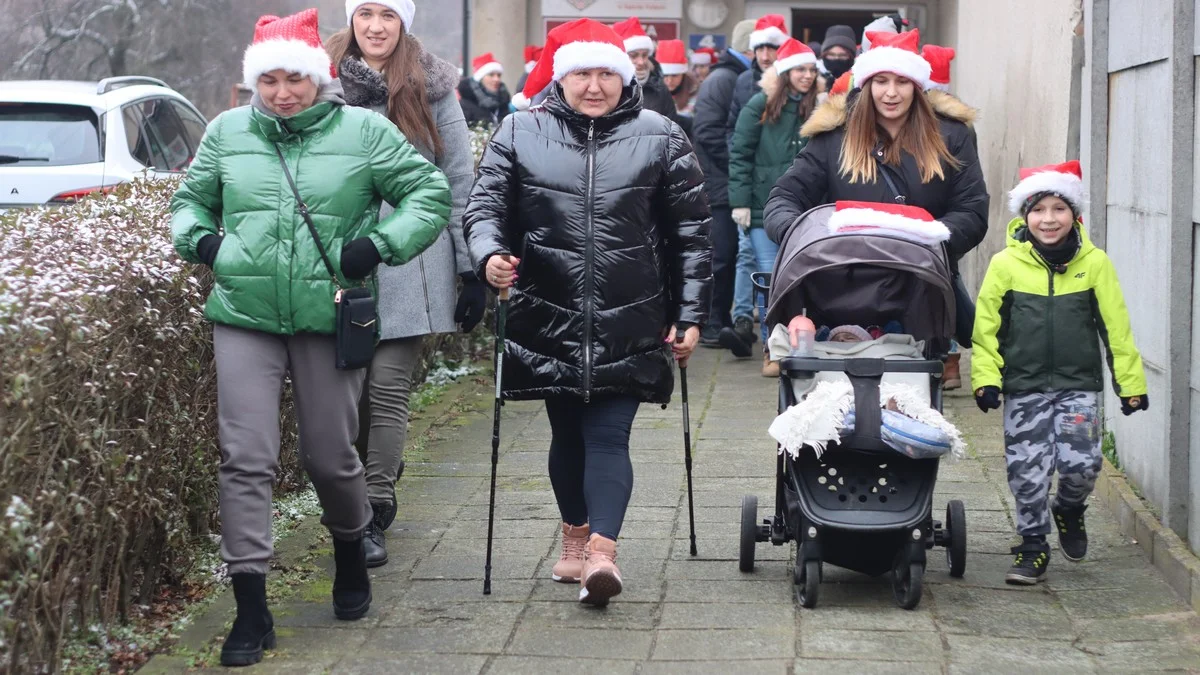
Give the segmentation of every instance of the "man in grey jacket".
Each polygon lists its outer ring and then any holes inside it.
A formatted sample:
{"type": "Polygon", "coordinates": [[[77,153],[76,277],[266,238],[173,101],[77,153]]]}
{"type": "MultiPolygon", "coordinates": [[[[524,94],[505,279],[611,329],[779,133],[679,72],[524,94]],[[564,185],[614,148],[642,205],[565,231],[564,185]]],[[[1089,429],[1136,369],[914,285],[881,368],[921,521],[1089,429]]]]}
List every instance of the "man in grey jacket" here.
{"type": "Polygon", "coordinates": [[[749,49],[749,37],[755,26],[755,20],[744,20],[737,24],[732,35],[731,46],[712,69],[699,90],[693,118],[694,148],[704,173],[712,219],[711,236],[713,248],[713,293],[709,321],[702,332],[701,344],[705,346],[719,346],[718,336],[722,327],[733,326],[730,314],[733,301],[735,267],[738,248],[738,229],[732,219],[728,196],[728,144],[727,117],[738,75],[750,68],[753,54],[749,49]]]}

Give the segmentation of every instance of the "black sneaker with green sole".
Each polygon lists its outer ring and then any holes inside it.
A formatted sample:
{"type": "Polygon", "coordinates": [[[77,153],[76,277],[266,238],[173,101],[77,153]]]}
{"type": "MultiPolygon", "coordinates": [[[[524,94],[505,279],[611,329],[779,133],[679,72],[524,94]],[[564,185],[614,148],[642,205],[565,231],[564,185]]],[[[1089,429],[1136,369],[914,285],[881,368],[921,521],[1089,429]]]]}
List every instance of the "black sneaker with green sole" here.
{"type": "Polygon", "coordinates": [[[1059,506],[1056,502],[1050,506],[1059,535],[1059,544],[1064,557],[1073,562],[1081,561],[1086,556],[1088,545],[1084,514],[1087,508],[1087,504],[1076,507],[1069,507],[1059,506]]]}
{"type": "Polygon", "coordinates": [[[1043,539],[1039,541],[1032,538],[1026,538],[1022,544],[1010,550],[1015,556],[1014,561],[1005,578],[1006,583],[1017,585],[1034,585],[1046,579],[1046,573],[1050,555],[1050,547],[1043,539]]]}

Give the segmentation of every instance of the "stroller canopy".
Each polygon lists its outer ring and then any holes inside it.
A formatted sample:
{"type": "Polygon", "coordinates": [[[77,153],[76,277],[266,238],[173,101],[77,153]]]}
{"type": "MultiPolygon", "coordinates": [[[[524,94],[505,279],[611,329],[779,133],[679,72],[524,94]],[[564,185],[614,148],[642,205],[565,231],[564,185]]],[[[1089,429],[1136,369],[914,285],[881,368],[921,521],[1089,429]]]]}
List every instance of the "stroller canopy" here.
{"type": "Polygon", "coordinates": [[[883,325],[892,320],[900,321],[906,334],[941,345],[953,337],[955,322],[955,303],[950,266],[943,246],[930,247],[893,235],[858,232],[831,233],[827,224],[836,207],[832,203],[811,209],[800,217],[786,232],[781,242],[770,287],[767,324],[786,323],[804,310],[816,325],[883,325]]]}

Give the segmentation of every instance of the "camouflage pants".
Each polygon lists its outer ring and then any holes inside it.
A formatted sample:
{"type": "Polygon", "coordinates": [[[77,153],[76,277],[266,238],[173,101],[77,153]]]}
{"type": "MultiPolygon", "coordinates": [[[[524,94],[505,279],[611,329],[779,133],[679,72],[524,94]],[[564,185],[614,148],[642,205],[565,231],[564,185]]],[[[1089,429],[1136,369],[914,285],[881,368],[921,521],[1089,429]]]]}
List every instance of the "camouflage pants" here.
{"type": "Polygon", "coordinates": [[[1004,426],[1008,483],[1016,501],[1018,533],[1023,536],[1050,534],[1051,522],[1048,505],[1052,473],[1058,472],[1057,505],[1070,507],[1082,505],[1093,489],[1102,464],[1098,392],[1070,390],[1005,396],[1004,426]]]}

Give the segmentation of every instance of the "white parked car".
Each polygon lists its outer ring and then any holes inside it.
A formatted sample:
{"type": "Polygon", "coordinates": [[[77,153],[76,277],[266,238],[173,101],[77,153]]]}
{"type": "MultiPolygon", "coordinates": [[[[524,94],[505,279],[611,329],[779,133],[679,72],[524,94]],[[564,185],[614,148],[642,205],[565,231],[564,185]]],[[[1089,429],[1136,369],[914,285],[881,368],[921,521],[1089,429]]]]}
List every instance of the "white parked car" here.
{"type": "Polygon", "coordinates": [[[145,77],[115,77],[96,82],[58,81],[0,81],[0,210],[30,206],[68,203],[91,192],[108,190],[139,175],[164,176],[181,173],[190,164],[206,127],[206,120],[188,100],[161,81],[145,77]]]}

